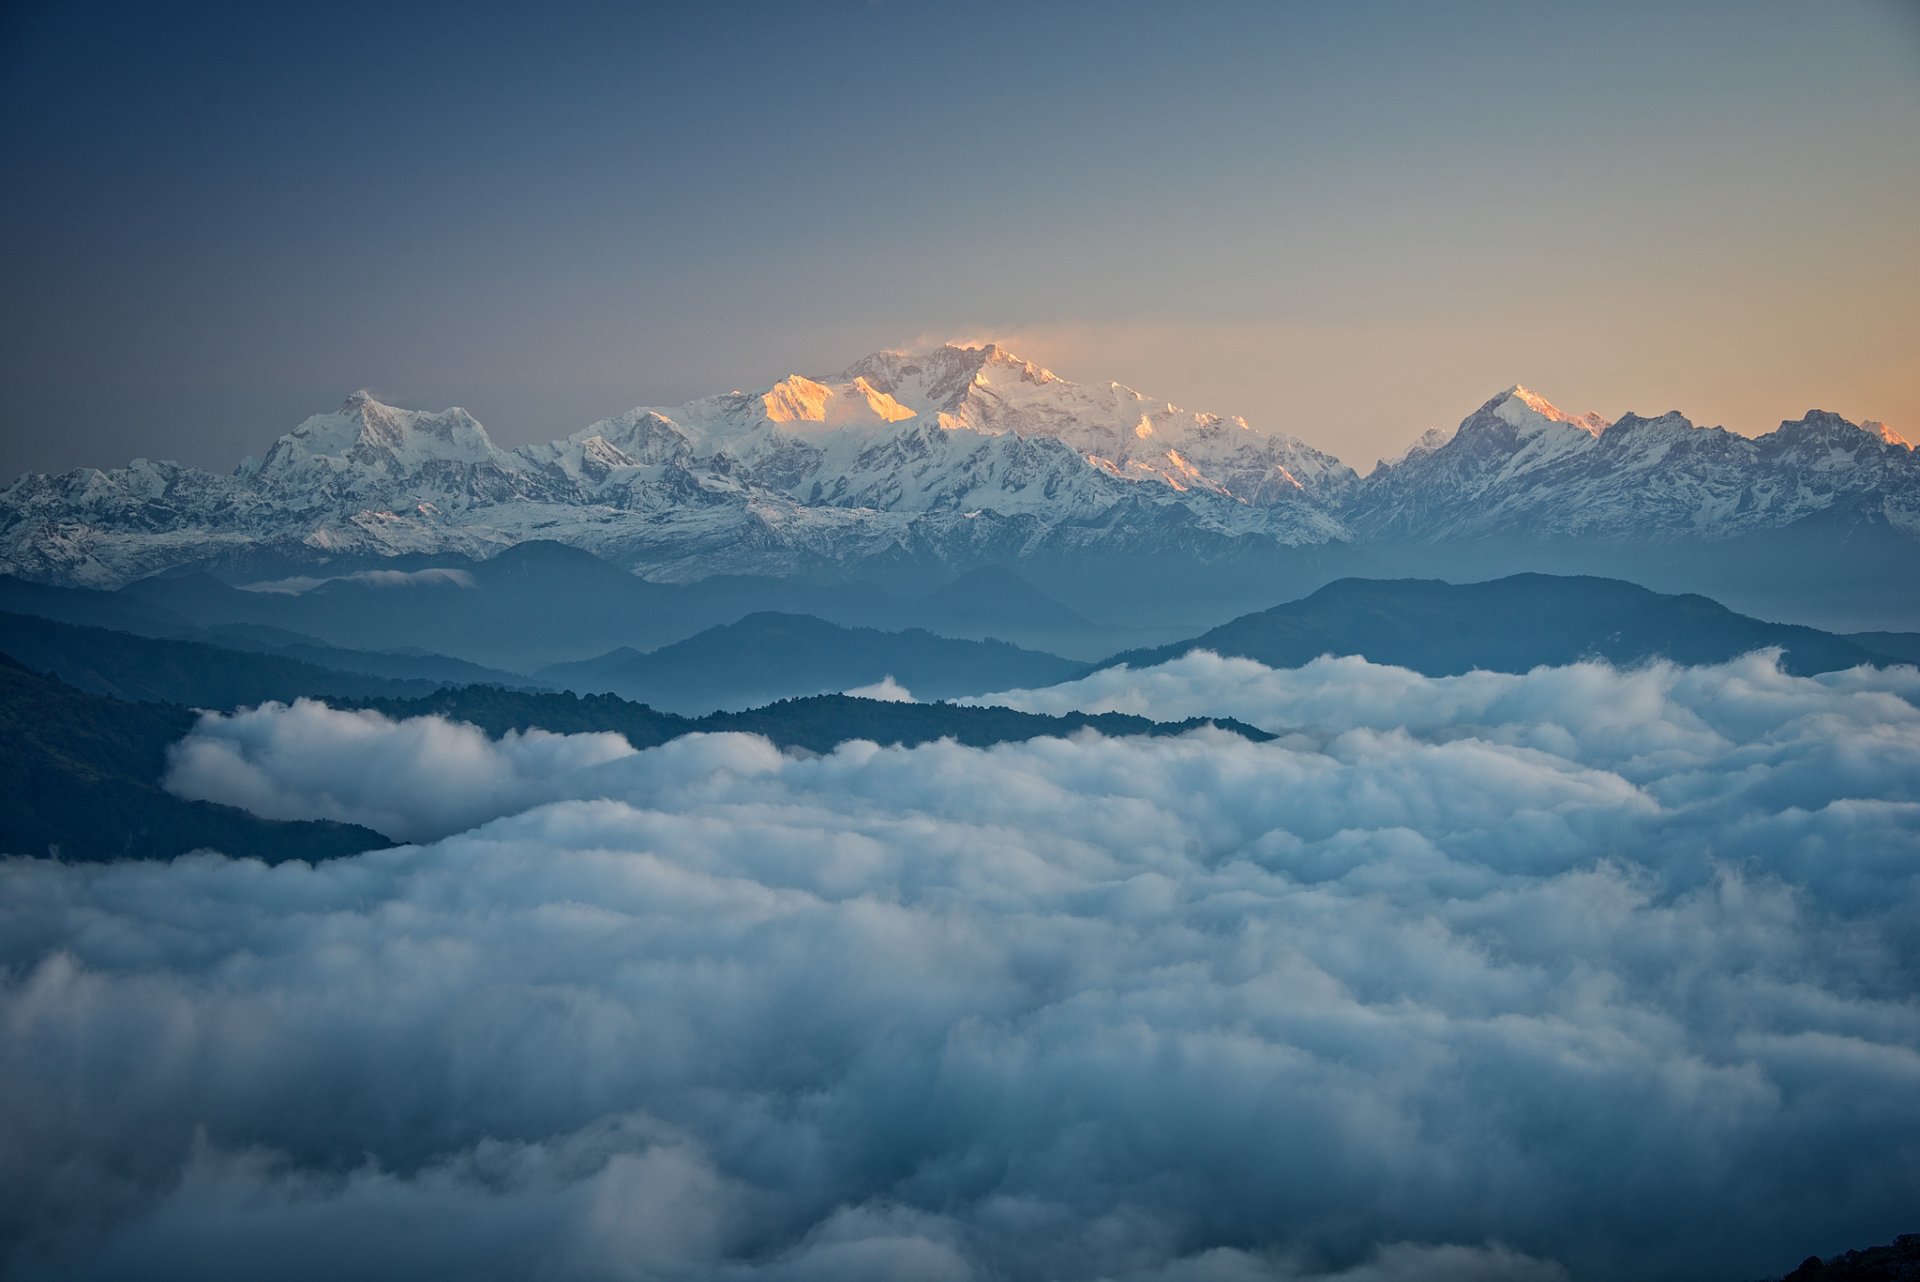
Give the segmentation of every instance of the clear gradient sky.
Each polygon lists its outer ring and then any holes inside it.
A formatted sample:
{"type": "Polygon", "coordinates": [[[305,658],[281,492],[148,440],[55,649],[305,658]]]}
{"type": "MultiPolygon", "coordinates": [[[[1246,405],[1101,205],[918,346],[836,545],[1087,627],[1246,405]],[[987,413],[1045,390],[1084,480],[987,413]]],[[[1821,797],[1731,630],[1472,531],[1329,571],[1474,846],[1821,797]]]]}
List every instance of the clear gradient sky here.
{"type": "Polygon", "coordinates": [[[1920,0],[1561,4],[714,3],[679,5],[152,5],[8,0],[0,15],[0,471],[115,465],[141,454],[224,468],[362,384],[411,407],[467,406],[504,445],[561,435],[618,410],[834,369],[875,348],[986,335],[1083,382],[1117,378],[1155,396],[1283,427],[1361,467],[1518,380],[1573,410],[1670,410],[1753,434],[1815,405],[1920,430],[1920,0]]]}

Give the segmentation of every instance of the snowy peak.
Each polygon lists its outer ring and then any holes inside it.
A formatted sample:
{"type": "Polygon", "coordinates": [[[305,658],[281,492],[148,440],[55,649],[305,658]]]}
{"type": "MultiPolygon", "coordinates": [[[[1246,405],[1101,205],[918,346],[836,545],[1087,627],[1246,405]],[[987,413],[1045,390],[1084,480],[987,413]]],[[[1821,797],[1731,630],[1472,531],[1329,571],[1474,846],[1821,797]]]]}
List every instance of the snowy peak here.
{"type": "Polygon", "coordinates": [[[1912,451],[1915,447],[1905,437],[1894,431],[1883,422],[1875,420],[1866,420],[1860,425],[1862,429],[1885,444],[1912,451]]]}
{"type": "Polygon", "coordinates": [[[1524,385],[1516,384],[1493,397],[1465,419],[1451,436],[1443,440],[1431,433],[1423,436],[1391,470],[1405,471],[1418,467],[1437,466],[1457,469],[1471,459],[1470,469],[1488,478],[1511,478],[1558,459],[1590,450],[1610,424],[1597,414],[1569,415],[1524,385]]]}
{"type": "Polygon", "coordinates": [[[1523,385],[1516,383],[1484,404],[1467,422],[1471,423],[1482,416],[1492,416],[1524,435],[1533,433],[1553,424],[1567,425],[1595,437],[1609,425],[1605,419],[1593,413],[1577,416],[1566,414],[1546,399],[1523,385]]]}
{"type": "Polygon", "coordinates": [[[831,428],[882,426],[916,417],[916,411],[903,405],[886,392],[875,387],[865,376],[857,375],[834,386],[792,374],[760,397],[765,421],[787,427],[810,424],[831,428]]]}
{"type": "Polygon", "coordinates": [[[1385,461],[1370,475],[1406,479],[1419,475],[1449,476],[1449,489],[1474,488],[1511,479],[1567,457],[1583,454],[1593,448],[1609,423],[1596,414],[1571,416],[1523,385],[1515,384],[1484,403],[1451,432],[1431,428],[1396,459],[1385,461]]]}
{"type": "Polygon", "coordinates": [[[1400,460],[1375,470],[1341,516],[1360,538],[1411,538],[1427,542],[1519,534],[1532,538],[1642,543],[1701,537],[1716,538],[1784,526],[1836,505],[1866,512],[1898,529],[1920,531],[1920,476],[1914,452],[1881,427],[1862,428],[1834,414],[1814,411],[1754,440],[1715,427],[1698,427],[1676,411],[1649,418],[1629,413],[1612,425],[1593,415],[1574,418],[1519,385],[1483,404],[1444,444],[1425,437],[1400,460]]]}
{"type": "Polygon", "coordinates": [[[685,462],[690,453],[690,443],[679,427],[656,410],[636,409],[612,418],[598,421],[561,442],[523,448],[520,453],[538,462],[547,462],[582,451],[582,456],[610,464],[617,463],[616,455],[629,461],[626,465],[655,465],[685,462]]]}
{"type": "Polygon", "coordinates": [[[312,416],[276,442],[254,474],[268,480],[317,468],[338,473],[373,471],[390,475],[408,475],[435,461],[469,464],[496,463],[506,456],[496,448],[479,422],[458,406],[436,413],[404,410],[383,403],[365,388],[350,395],[336,413],[312,416]]]}
{"type": "Polygon", "coordinates": [[[1881,423],[1872,421],[1862,424],[1856,424],[1836,413],[1812,408],[1799,419],[1783,421],[1774,434],[1783,438],[1828,440],[1847,446],[1858,446],[1869,440],[1886,445],[1896,445],[1912,449],[1908,443],[1881,423]]]}
{"type": "Polygon", "coordinates": [[[1017,356],[995,342],[972,346],[949,343],[925,353],[891,350],[876,352],[855,362],[838,376],[838,381],[864,380],[877,390],[923,412],[952,413],[958,410],[974,388],[1020,383],[1038,386],[1062,381],[1050,371],[1017,356]]]}
{"type": "Polygon", "coordinates": [[[1728,435],[1723,429],[1713,428],[1702,429],[1676,410],[1650,418],[1627,412],[1605,429],[1605,441],[1608,447],[1616,449],[1630,448],[1628,442],[1646,442],[1658,437],[1674,440],[1686,439],[1696,433],[1728,435]]]}
{"type": "Polygon", "coordinates": [[[979,351],[980,359],[973,381],[976,386],[991,386],[997,380],[1013,380],[1038,386],[1064,381],[1051,371],[1014,354],[997,343],[990,342],[976,349],[960,349],[964,351],[979,351]]]}
{"type": "Polygon", "coordinates": [[[1865,460],[1890,458],[1903,463],[1913,458],[1913,446],[1878,422],[1856,424],[1833,412],[1810,409],[1801,419],[1785,421],[1774,432],[1757,440],[1759,448],[1799,471],[1828,472],[1851,470],[1865,460]]]}
{"type": "Polygon", "coordinates": [[[1430,455],[1450,442],[1454,437],[1458,428],[1430,427],[1398,454],[1378,460],[1374,466],[1376,471],[1393,468],[1412,460],[1430,455]]]}
{"type": "Polygon", "coordinates": [[[1358,478],[1345,464],[1284,433],[1254,429],[1245,419],[1186,410],[1115,382],[1093,385],[1076,384],[994,342],[975,346],[950,344],[925,352],[881,351],[854,363],[840,378],[863,381],[945,430],[1054,440],[1067,444],[1093,466],[1119,479],[1163,485],[1177,492],[1203,491],[1262,508],[1304,500],[1335,503],[1358,478]]]}

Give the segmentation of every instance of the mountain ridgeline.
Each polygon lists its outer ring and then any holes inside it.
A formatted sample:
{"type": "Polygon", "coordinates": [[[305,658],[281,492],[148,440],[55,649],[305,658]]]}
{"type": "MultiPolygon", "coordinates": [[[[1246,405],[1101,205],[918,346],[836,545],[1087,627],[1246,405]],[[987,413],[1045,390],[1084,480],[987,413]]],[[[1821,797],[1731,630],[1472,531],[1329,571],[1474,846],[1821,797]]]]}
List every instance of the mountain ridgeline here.
{"type": "Polygon", "coordinates": [[[897,632],[841,627],[809,616],[761,612],[645,654],[626,647],[595,659],[542,668],[534,675],[545,684],[584,693],[610,692],[672,711],[698,713],[721,708],[744,708],[802,694],[838,692],[892,678],[922,699],[940,700],[1012,688],[1050,685],[1075,673],[1083,664],[997,641],[952,640],[919,629],[897,632]]]}
{"type": "Polygon", "coordinates": [[[1090,662],[1121,645],[1158,643],[1186,633],[1185,627],[1112,627],[1085,620],[1003,567],[983,567],[921,593],[896,592],[874,585],[821,583],[726,575],[689,584],[655,584],[565,544],[533,539],[486,559],[406,557],[393,568],[354,572],[271,590],[243,590],[203,571],[158,575],[110,593],[0,579],[0,607],[157,635],[219,641],[235,632],[375,653],[420,651],[520,673],[624,650],[651,651],[759,612],[810,616],[842,627],[901,632],[917,629],[958,640],[1001,639],[1090,662]],[[119,617],[98,599],[124,602],[119,617]]]}
{"type": "MultiPolygon", "coordinates": [[[[384,656],[301,641],[296,633],[201,621],[133,595],[0,583],[0,603],[196,636],[153,636],[26,614],[0,613],[0,716],[15,747],[0,775],[0,851],[81,859],[167,857],[207,847],[272,859],[331,857],[386,844],[382,835],[349,825],[275,823],[224,807],[181,800],[159,788],[167,747],[189,732],[196,713],[306,697],[398,718],[435,715],[473,724],[495,735],[536,728],[565,733],[613,731],[643,749],[692,732],[758,733],[784,749],[824,752],[852,739],[913,745],[945,738],[974,746],[1090,731],[1108,735],[1175,735],[1207,725],[1257,741],[1287,729],[1226,722],[1159,723],[1120,714],[1041,716],[1000,707],[888,701],[832,692],[894,677],[931,692],[973,693],[1055,683],[1089,670],[1081,663],[1007,645],[844,627],[805,617],[760,613],[650,652],[631,650],[498,683],[464,683],[468,665],[425,653],[383,657],[444,669],[454,680],[382,676],[367,670],[384,656]],[[678,706],[661,707],[595,690],[609,682],[678,706]]],[[[1244,616],[1175,644],[1123,652],[1096,666],[1157,664],[1202,648],[1285,667],[1326,655],[1356,655],[1438,676],[1481,668],[1509,672],[1574,661],[1715,663],[1761,648],[1778,648],[1788,671],[1803,673],[1912,660],[1915,638],[1904,633],[1847,637],[1745,617],[1702,597],[1665,595],[1615,580],[1524,575],[1464,586],[1432,581],[1338,581],[1300,600],[1244,616]]],[[[542,575],[513,572],[491,578],[489,589],[427,577],[398,591],[497,593],[500,613],[531,609],[552,587],[542,575]]],[[[210,580],[188,585],[215,604],[238,597],[296,603],[302,594],[243,593],[210,580]]]]}
{"type": "Polygon", "coordinates": [[[1783,670],[1802,675],[1903,660],[1869,643],[1802,626],[1771,623],[1741,615],[1703,596],[1662,594],[1618,580],[1526,574],[1462,586],[1433,580],[1340,580],[1301,599],[1235,619],[1183,642],[1117,654],[1097,667],[1156,665],[1200,649],[1283,668],[1301,666],[1322,655],[1358,656],[1437,677],[1478,669],[1514,673],[1596,659],[1624,667],[1662,659],[1685,665],[1721,663],[1756,650],[1779,648],[1783,670]]]}
{"type": "MultiPolygon", "coordinates": [[[[24,476],[0,491],[0,571],[46,584],[116,587],[166,572],[198,569],[230,582],[295,581],[478,563],[532,539],[567,544],[655,584],[749,592],[753,609],[815,614],[791,595],[876,588],[909,598],[965,572],[1008,566],[1066,608],[1065,615],[985,634],[1063,652],[1076,616],[1161,630],[1221,619],[1349,576],[1477,579],[1524,571],[1622,576],[1665,591],[1704,591],[1746,612],[1860,630],[1920,628],[1920,459],[1894,431],[1815,410],[1751,439],[1676,414],[1571,415],[1519,385],[1488,400],[1451,431],[1432,431],[1364,475],[1289,434],[1155,400],[1116,383],[1080,385],[989,344],[871,355],[836,373],[617,415],[553,443],[501,450],[465,411],[409,412],[357,392],[336,412],[312,417],[229,475],[145,460],[117,470],[24,476]]],[[[905,620],[834,616],[843,626],[910,626],[905,620]]]]}

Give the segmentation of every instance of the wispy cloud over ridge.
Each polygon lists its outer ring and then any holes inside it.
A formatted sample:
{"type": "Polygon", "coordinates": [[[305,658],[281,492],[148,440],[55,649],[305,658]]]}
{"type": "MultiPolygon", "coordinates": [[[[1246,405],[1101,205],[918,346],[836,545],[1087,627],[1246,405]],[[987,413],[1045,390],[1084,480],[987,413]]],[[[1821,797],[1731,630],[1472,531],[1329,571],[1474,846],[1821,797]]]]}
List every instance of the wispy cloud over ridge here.
{"type": "Polygon", "coordinates": [[[862,744],[796,758],[747,736],[695,736],[641,753],[554,737],[491,741],[442,722],[394,723],[308,704],[205,719],[178,756],[173,786],[197,795],[386,825],[434,842],[311,867],[199,856],[164,865],[0,864],[0,1118],[0,1224],[18,1266],[106,1276],[162,1256],[197,1276],[471,1275],[477,1266],[562,1277],[1747,1278],[1910,1227],[1920,1123],[1920,674],[1908,668],[1789,678],[1764,655],[1709,669],[1574,667],[1435,680],[1345,659],[1286,673],[1210,656],[1008,697],[1016,706],[1238,716],[1285,734],[1267,745],[1224,734],[891,749],[862,744]]]}

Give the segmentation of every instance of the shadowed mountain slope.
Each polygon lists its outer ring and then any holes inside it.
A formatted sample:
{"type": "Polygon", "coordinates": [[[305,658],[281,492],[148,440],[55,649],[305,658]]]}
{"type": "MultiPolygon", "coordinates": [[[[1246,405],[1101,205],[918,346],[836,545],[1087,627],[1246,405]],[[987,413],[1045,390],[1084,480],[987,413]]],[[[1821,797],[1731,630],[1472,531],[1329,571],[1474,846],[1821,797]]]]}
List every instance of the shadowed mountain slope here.
{"type": "Polygon", "coordinates": [[[646,654],[625,648],[594,659],[545,667],[536,674],[542,682],[583,693],[607,692],[690,715],[720,708],[746,708],[783,698],[835,692],[870,685],[891,676],[921,697],[938,699],[1018,687],[1052,684],[1081,669],[1077,662],[995,641],[953,640],[918,629],[898,632],[842,627],[810,616],[761,612],[646,654]]]}
{"type": "Polygon", "coordinates": [[[406,695],[426,693],[439,683],[416,680],[403,681],[339,671],[281,655],[242,652],[201,642],[162,639],[20,615],[0,614],[0,651],[32,671],[48,673],[81,690],[128,700],[166,702],[198,707],[228,708],[270,700],[289,700],[303,695],[324,696],[406,695]]]}
{"type": "Polygon", "coordinates": [[[100,627],[152,636],[182,635],[194,629],[187,617],[164,605],[124,592],[111,592],[33,582],[10,575],[0,574],[0,611],[44,618],[71,624],[100,627]]]}
{"type": "MultiPolygon", "coordinates": [[[[411,558],[390,567],[338,566],[330,578],[288,579],[283,590],[244,590],[203,572],[161,575],[110,593],[57,588],[11,580],[19,611],[157,635],[189,635],[194,629],[265,628],[300,634],[300,639],[374,654],[414,647],[517,673],[614,649],[648,651],[761,612],[811,615],[839,625],[897,631],[922,628],[941,636],[971,639],[997,638],[1041,650],[1057,644],[1083,659],[1097,658],[1113,649],[1112,631],[1083,618],[1012,571],[998,566],[971,572],[921,595],[903,595],[869,584],[723,575],[683,585],[649,582],[576,548],[534,540],[479,561],[464,557],[411,558]],[[169,626],[143,626],[143,613],[171,621],[169,626]]],[[[0,609],[9,600],[0,577],[0,609]]]]}
{"type": "Polygon", "coordinates": [[[541,684],[522,674],[419,650],[361,650],[334,646],[310,637],[265,626],[235,624],[200,630],[190,638],[228,649],[292,659],[336,671],[392,680],[444,684],[498,684],[536,686],[541,684]]]}
{"type": "Polygon", "coordinates": [[[1118,654],[1098,666],[1151,666],[1201,648],[1278,667],[1297,667],[1323,655],[1361,655],[1374,662],[1406,667],[1427,675],[1451,675],[1475,669],[1515,672],[1590,659],[1630,665],[1661,657],[1682,664],[1717,663],[1760,648],[1782,647],[1786,671],[1806,675],[1890,659],[1843,637],[1798,625],[1775,624],[1740,615],[1701,595],[1665,595],[1623,581],[1593,577],[1522,574],[1487,582],[1459,585],[1432,580],[1339,580],[1297,601],[1238,618],[1182,643],[1118,654]]]}

